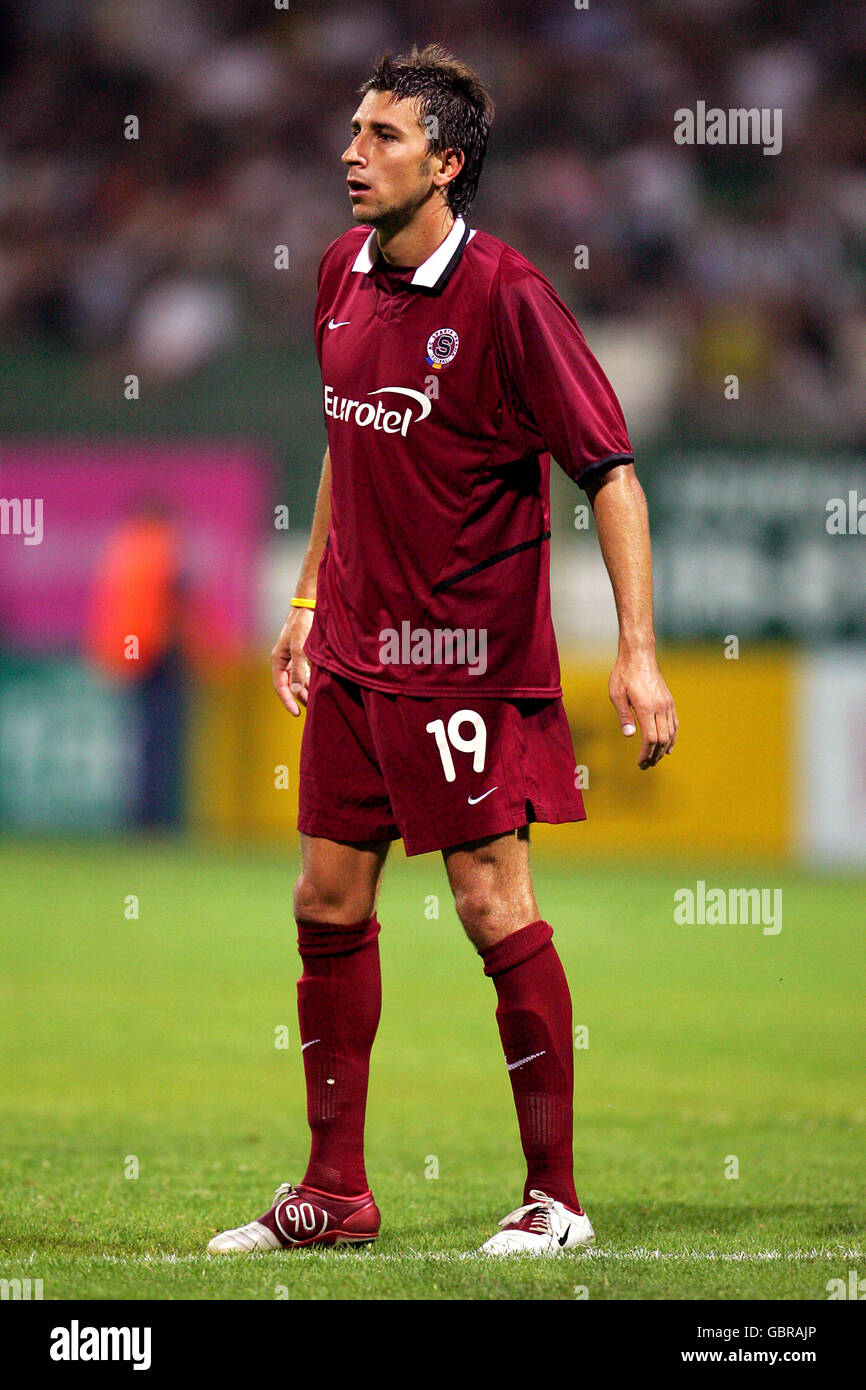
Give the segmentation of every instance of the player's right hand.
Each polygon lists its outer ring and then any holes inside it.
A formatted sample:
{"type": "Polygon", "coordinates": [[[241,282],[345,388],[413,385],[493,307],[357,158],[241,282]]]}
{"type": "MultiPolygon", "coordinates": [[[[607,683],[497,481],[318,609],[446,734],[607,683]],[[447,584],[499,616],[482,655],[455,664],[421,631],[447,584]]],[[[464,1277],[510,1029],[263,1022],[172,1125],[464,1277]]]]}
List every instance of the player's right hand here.
{"type": "Polygon", "coordinates": [[[279,637],[271,653],[272,674],[274,689],[287,710],[295,717],[300,716],[300,705],[306,706],[309,692],[310,666],[304,654],[304,646],[311,627],[314,615],[313,610],[306,608],[291,608],[279,637]]]}

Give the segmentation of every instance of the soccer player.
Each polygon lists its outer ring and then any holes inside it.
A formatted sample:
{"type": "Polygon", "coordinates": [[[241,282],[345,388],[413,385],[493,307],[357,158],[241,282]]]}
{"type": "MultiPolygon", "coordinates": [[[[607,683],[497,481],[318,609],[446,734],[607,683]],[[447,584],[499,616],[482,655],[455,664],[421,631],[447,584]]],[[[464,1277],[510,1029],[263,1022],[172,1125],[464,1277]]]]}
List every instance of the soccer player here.
{"type": "Polygon", "coordinates": [[[381,1223],[365,1171],[363,1141],[369,1062],[380,1012],[377,893],[390,841],[401,836],[408,856],[441,850],[459,918],[496,989],[496,1013],[528,1171],[522,1200],[481,1248],[487,1255],[559,1254],[595,1239],[573,1181],[573,1045],[570,995],[564,971],[534,895],[529,863],[529,823],[584,819],[549,608],[550,456],[589,494],[616,602],[621,636],[608,690],[625,736],[641,731],[639,766],[648,770],[673,749],[678,725],[673,701],[655,660],[648,514],[619,403],[572,316],[543,275],[517,251],[465,222],[481,173],[493,107],[477,74],[435,45],[396,59],[386,54],[364,86],[343,160],[355,225],[327,247],[320,266],[314,323],[328,440],[309,547],[289,616],[272,653],[274,688],[292,716],[306,706],[299,793],[302,868],[293,899],[302,964],[298,1002],[312,1149],[302,1181],[278,1187],[273,1206],[256,1221],[213,1237],[208,1251],[222,1253],[373,1241],[381,1223]]]}

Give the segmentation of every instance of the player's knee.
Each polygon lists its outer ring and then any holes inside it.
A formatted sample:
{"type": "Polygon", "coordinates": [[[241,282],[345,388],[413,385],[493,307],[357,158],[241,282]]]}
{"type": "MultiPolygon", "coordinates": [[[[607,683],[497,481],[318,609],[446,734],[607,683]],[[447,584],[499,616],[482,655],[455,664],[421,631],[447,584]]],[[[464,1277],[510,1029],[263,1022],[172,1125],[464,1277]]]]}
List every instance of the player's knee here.
{"type": "Polygon", "coordinates": [[[375,909],[375,894],[356,884],[348,884],[338,881],[318,878],[308,873],[302,873],[295,884],[293,898],[295,919],[348,925],[371,918],[375,909]]]}
{"type": "Polygon", "coordinates": [[[473,941],[486,938],[492,925],[496,922],[499,905],[494,895],[489,892],[470,887],[456,890],[454,897],[456,911],[466,933],[473,941]]]}

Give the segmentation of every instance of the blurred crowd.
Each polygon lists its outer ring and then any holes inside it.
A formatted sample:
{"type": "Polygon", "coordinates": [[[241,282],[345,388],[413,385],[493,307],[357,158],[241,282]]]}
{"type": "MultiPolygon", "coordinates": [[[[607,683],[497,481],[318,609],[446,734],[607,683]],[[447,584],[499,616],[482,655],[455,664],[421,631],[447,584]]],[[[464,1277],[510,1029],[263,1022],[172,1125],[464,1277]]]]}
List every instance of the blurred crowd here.
{"type": "Polygon", "coordinates": [[[326,244],[352,223],[340,161],[361,82],[379,53],[439,39],[477,69],[492,91],[497,111],[472,222],[516,246],[543,270],[576,313],[621,393],[631,425],[648,437],[704,428],[719,437],[805,438],[856,446],[866,438],[866,309],[862,292],[866,238],[866,7],[851,0],[591,0],[580,10],[568,0],[437,1],[267,0],[17,0],[0,21],[0,337],[15,354],[41,343],[177,382],[217,355],[251,346],[312,345],[310,332],[317,263],[326,244]],[[745,145],[691,146],[674,143],[674,113],[701,100],[714,107],[782,108],[784,141],[778,156],[745,145]],[[289,247],[289,270],[275,270],[275,246],[289,247]],[[587,247],[588,267],[575,267],[578,246],[587,247]]]}

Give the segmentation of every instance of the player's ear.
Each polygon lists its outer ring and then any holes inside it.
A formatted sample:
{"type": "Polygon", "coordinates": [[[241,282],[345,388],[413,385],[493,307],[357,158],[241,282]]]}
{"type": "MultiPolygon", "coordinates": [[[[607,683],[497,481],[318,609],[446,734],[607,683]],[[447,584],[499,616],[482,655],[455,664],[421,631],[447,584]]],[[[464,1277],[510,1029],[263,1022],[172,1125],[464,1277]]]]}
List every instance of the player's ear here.
{"type": "Polygon", "coordinates": [[[465,163],[465,156],[463,151],[458,149],[446,149],[437,155],[440,162],[440,175],[445,176],[439,186],[445,187],[457,177],[465,163]]]}

